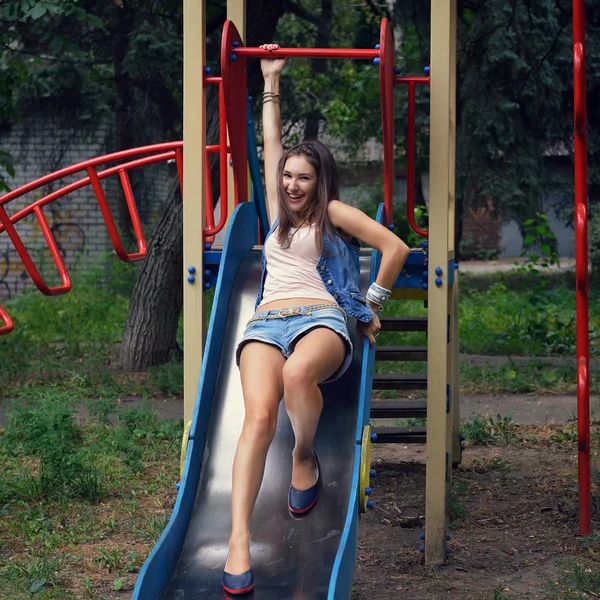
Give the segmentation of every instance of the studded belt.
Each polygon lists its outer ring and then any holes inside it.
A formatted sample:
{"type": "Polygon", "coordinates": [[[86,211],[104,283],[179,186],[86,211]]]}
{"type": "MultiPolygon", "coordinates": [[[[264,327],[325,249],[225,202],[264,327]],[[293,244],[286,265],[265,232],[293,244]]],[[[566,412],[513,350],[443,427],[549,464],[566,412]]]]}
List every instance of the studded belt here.
{"type": "Polygon", "coordinates": [[[253,316],[248,322],[248,324],[255,321],[267,319],[267,320],[298,316],[309,315],[313,312],[325,309],[331,309],[338,310],[344,314],[343,310],[340,306],[332,304],[317,304],[303,307],[282,309],[278,311],[273,311],[273,314],[269,314],[261,316],[253,316]]]}

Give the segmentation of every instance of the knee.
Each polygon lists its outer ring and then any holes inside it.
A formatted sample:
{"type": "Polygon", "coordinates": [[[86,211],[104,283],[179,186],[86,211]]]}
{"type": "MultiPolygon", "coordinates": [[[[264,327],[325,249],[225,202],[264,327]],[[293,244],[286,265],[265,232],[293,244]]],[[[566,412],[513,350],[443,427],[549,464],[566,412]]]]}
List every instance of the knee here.
{"type": "Polygon", "coordinates": [[[277,423],[277,411],[273,411],[261,408],[252,410],[247,412],[244,421],[244,430],[254,439],[265,441],[271,441],[275,435],[277,423]]]}
{"type": "Polygon", "coordinates": [[[303,392],[316,386],[317,382],[314,374],[308,365],[300,361],[289,361],[288,359],[283,368],[283,376],[284,390],[286,398],[295,392],[303,392]]]}

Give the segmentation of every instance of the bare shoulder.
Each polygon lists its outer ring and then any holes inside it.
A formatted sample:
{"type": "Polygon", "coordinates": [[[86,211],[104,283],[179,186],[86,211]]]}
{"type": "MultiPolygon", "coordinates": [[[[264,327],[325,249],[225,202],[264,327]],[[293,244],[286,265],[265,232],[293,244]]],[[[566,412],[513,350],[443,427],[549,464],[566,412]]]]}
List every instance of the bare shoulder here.
{"type": "Polygon", "coordinates": [[[360,224],[372,220],[367,215],[360,210],[354,207],[337,200],[331,200],[328,205],[328,216],[333,226],[346,232],[353,235],[352,230],[355,230],[360,224]]]}

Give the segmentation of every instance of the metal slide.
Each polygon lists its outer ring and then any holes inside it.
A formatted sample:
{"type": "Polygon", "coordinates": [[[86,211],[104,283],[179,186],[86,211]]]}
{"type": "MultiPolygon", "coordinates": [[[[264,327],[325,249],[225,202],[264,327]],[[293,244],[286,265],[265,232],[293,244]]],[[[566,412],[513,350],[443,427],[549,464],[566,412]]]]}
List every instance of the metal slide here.
{"type": "MultiPolygon", "coordinates": [[[[356,550],[358,472],[360,465],[360,438],[364,409],[360,401],[363,344],[354,337],[354,361],[341,380],[323,386],[324,408],[315,443],[321,464],[323,484],[317,506],[302,519],[293,518],[287,510],[287,497],[291,476],[291,457],[293,434],[283,403],[280,407],[276,436],[268,455],[265,475],[251,523],[252,540],[251,551],[256,587],[249,597],[276,600],[317,600],[321,598],[349,598],[356,550]]],[[[202,409],[202,388],[199,393],[182,487],[171,521],[140,573],[133,599],[208,600],[224,597],[221,581],[230,530],[231,468],[244,414],[239,371],[235,363],[236,346],[253,311],[260,278],[260,251],[245,252],[233,278],[228,301],[217,284],[215,303],[228,303],[221,310],[226,316],[221,339],[208,333],[207,344],[220,344],[220,358],[211,368],[209,356],[204,362],[203,377],[216,376],[211,410],[202,409]],[[202,434],[201,420],[206,420],[206,436],[202,434]],[[197,484],[192,499],[189,491],[197,484]]],[[[232,230],[224,249],[222,272],[227,268],[227,245],[237,244],[239,239],[232,230]]],[[[210,328],[215,326],[218,315],[214,310],[210,328]]]]}

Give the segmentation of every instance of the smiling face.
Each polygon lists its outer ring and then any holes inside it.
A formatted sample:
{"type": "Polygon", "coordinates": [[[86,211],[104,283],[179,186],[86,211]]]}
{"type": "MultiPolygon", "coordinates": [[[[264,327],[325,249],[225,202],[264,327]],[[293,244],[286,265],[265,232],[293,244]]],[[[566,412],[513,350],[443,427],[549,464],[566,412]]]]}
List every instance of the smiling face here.
{"type": "Polygon", "coordinates": [[[316,195],[318,183],[318,178],[315,169],[303,155],[290,155],[284,165],[282,177],[283,189],[286,195],[285,200],[292,211],[296,214],[302,214],[307,207],[311,204],[316,195]]]}

